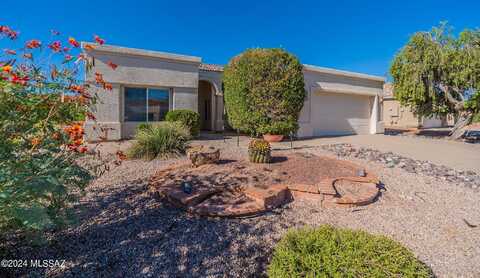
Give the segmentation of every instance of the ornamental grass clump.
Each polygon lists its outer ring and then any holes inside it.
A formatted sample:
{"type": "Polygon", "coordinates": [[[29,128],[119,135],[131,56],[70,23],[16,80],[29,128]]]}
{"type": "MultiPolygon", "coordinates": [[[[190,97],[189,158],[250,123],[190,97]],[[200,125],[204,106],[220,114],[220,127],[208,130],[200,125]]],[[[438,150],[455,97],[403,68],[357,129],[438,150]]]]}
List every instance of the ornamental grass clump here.
{"type": "Polygon", "coordinates": [[[276,246],[271,263],[268,267],[268,277],[275,277],[432,277],[432,273],[429,268],[415,257],[413,253],[397,242],[383,236],[372,235],[362,231],[337,228],[327,225],[316,228],[304,228],[296,230],[290,230],[276,246]]]}
{"type": "Polygon", "coordinates": [[[136,141],[133,146],[129,149],[128,154],[129,157],[134,158],[148,159],[163,158],[180,155],[185,152],[188,142],[191,136],[187,127],[185,127],[181,122],[163,122],[159,124],[152,125],[148,128],[138,130],[138,131],[134,138],[136,141]]]}
{"type": "Polygon", "coordinates": [[[248,149],[249,157],[250,162],[257,163],[270,163],[271,161],[271,148],[270,143],[262,139],[254,139],[250,141],[248,149]]]}

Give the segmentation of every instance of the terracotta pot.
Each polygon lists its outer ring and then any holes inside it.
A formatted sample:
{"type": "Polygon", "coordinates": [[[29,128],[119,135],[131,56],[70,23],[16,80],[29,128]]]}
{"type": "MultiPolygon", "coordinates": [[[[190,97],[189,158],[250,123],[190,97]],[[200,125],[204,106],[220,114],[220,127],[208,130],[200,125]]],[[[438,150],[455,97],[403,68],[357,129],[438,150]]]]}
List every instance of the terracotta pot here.
{"type": "Polygon", "coordinates": [[[273,142],[278,142],[282,141],[284,136],[282,135],[278,135],[264,134],[262,138],[268,142],[272,143],[273,142]]]}

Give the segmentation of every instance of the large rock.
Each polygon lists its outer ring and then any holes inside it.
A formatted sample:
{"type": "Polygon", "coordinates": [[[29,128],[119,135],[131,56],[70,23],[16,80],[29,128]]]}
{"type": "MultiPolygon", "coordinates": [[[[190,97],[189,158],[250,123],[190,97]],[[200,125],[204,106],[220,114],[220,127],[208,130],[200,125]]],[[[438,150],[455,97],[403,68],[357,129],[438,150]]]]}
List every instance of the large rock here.
{"type": "Polygon", "coordinates": [[[220,149],[213,147],[195,146],[187,150],[187,156],[191,161],[193,166],[196,167],[206,164],[211,164],[215,163],[219,160],[220,156],[220,149]]]}
{"type": "Polygon", "coordinates": [[[249,187],[244,191],[245,195],[253,199],[259,204],[266,209],[270,209],[275,208],[291,201],[291,196],[287,186],[285,185],[278,184],[274,185],[267,186],[269,187],[265,189],[254,187],[249,187]]]}

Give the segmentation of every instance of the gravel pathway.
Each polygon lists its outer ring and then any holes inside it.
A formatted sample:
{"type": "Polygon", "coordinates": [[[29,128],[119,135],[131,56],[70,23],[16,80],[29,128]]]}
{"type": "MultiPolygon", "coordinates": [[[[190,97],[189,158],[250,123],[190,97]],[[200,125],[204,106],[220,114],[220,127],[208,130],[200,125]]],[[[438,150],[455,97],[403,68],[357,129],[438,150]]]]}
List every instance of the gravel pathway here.
{"type": "MultiPolygon", "coordinates": [[[[388,168],[381,163],[349,158],[379,175],[387,188],[373,205],[351,209],[321,209],[317,204],[304,201],[291,203],[286,207],[256,218],[232,219],[211,219],[195,217],[157,201],[148,194],[146,180],[152,173],[174,161],[127,161],[95,181],[88,189],[87,194],[78,205],[80,216],[80,225],[61,232],[50,234],[51,245],[33,249],[11,240],[5,246],[10,249],[11,258],[50,258],[67,260],[66,268],[40,269],[20,269],[11,276],[92,277],[262,277],[274,245],[289,228],[328,223],[338,226],[365,230],[372,233],[386,235],[406,245],[440,277],[480,277],[480,194],[475,194],[471,187],[458,186],[447,180],[442,180],[422,174],[410,173],[400,168],[388,168]]],[[[234,141],[211,140],[201,142],[222,147],[222,158],[238,158],[245,155],[246,148],[237,148],[234,141]]],[[[333,155],[321,148],[306,148],[301,150],[321,155],[333,155]]],[[[111,146],[104,149],[114,150],[124,147],[111,146]]]]}

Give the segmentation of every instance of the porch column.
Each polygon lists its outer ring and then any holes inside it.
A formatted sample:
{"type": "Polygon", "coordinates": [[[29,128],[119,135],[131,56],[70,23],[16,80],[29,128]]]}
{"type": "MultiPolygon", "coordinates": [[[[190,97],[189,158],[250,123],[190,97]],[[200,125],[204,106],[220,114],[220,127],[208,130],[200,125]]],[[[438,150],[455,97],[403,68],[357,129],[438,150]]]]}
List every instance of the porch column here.
{"type": "Polygon", "coordinates": [[[375,133],[379,132],[378,127],[379,122],[378,124],[379,103],[379,99],[378,101],[379,96],[377,95],[376,95],[372,106],[370,120],[370,134],[377,134],[375,133]]]}

